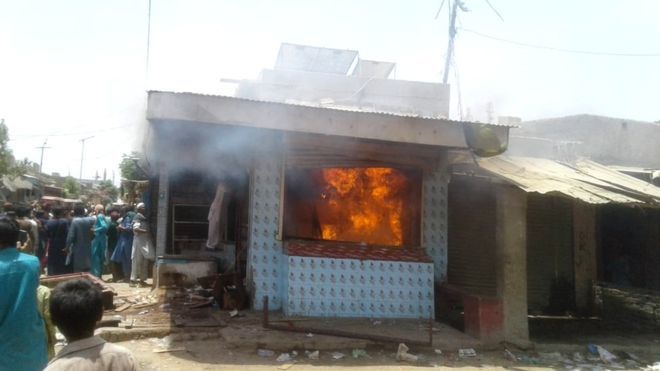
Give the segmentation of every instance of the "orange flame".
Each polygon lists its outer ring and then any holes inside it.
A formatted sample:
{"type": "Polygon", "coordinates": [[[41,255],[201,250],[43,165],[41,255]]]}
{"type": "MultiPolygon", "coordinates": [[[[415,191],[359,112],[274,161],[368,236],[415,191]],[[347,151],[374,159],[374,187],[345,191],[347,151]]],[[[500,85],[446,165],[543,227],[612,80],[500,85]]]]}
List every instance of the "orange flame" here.
{"type": "Polygon", "coordinates": [[[402,246],[403,242],[402,219],[404,200],[403,192],[408,188],[408,180],[401,172],[391,168],[327,168],[322,170],[322,175],[325,185],[318,208],[322,238],[328,240],[359,242],[381,245],[402,246]]]}

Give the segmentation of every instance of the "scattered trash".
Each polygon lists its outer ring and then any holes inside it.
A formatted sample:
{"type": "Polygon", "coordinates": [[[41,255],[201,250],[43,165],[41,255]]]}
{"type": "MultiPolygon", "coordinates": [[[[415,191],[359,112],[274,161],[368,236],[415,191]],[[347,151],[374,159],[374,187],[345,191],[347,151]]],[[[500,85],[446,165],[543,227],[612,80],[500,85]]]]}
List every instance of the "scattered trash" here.
{"type": "Polygon", "coordinates": [[[530,357],[526,355],[522,354],[524,355],[516,356],[517,360],[528,364],[533,364],[535,365],[539,363],[539,359],[538,359],[534,357],[530,357]]]}
{"type": "Polygon", "coordinates": [[[236,309],[233,310],[229,313],[231,318],[237,317],[239,315],[239,311],[236,309]]]}
{"type": "Polygon", "coordinates": [[[538,354],[540,358],[544,361],[549,362],[560,362],[564,360],[563,356],[558,352],[543,353],[539,352],[538,354]]]}
{"type": "Polygon", "coordinates": [[[459,357],[463,358],[468,357],[476,357],[477,354],[475,350],[471,348],[467,348],[463,349],[459,349],[458,353],[459,357]]]}
{"type": "Polygon", "coordinates": [[[287,370],[294,366],[295,365],[295,361],[294,363],[290,363],[284,364],[278,367],[278,370],[287,370]]]}
{"type": "Polygon", "coordinates": [[[441,355],[443,354],[442,351],[443,350],[437,349],[434,350],[435,354],[441,355]]]}
{"type": "Polygon", "coordinates": [[[382,321],[378,320],[374,320],[373,322],[372,320],[372,325],[377,326],[377,325],[381,325],[382,323],[382,321]]]}
{"type": "Polygon", "coordinates": [[[651,365],[650,365],[643,369],[646,371],[660,371],[660,362],[656,362],[651,365]]]}
{"type": "Polygon", "coordinates": [[[589,354],[596,355],[598,355],[599,354],[597,348],[597,346],[593,344],[588,344],[587,346],[587,350],[589,354]]]}
{"type": "Polygon", "coordinates": [[[509,360],[514,362],[518,361],[517,357],[509,350],[507,349],[505,349],[504,353],[504,357],[509,360]]]}
{"type": "Polygon", "coordinates": [[[258,349],[257,352],[258,355],[262,357],[271,357],[275,355],[274,351],[270,350],[262,349],[258,349]]]}
{"type": "Polygon", "coordinates": [[[313,352],[306,352],[308,359],[313,360],[318,360],[319,358],[319,351],[317,350],[313,352]]]}
{"type": "Polygon", "coordinates": [[[160,306],[159,308],[164,311],[167,311],[171,309],[171,305],[169,303],[165,303],[161,305],[160,306]]]}
{"type": "Polygon", "coordinates": [[[356,359],[357,359],[361,357],[370,358],[366,350],[362,349],[353,349],[352,353],[352,357],[356,359]]]}
{"type": "Polygon", "coordinates": [[[337,360],[342,359],[346,356],[342,353],[338,352],[333,352],[332,355],[333,359],[337,360]]]}
{"type": "Polygon", "coordinates": [[[291,354],[293,358],[297,357],[298,353],[297,351],[293,350],[291,353],[291,354]]]}
{"type": "Polygon", "coordinates": [[[575,352],[573,355],[573,360],[577,363],[582,363],[586,360],[585,359],[580,352],[575,352]]]}
{"type": "Polygon", "coordinates": [[[596,349],[601,360],[605,363],[613,363],[615,359],[619,358],[618,357],[611,353],[601,346],[595,345],[596,349]]]}
{"type": "Polygon", "coordinates": [[[139,311],[138,315],[143,315],[148,313],[149,311],[150,310],[145,310],[140,312],[139,311]]]}
{"type": "Polygon", "coordinates": [[[632,353],[626,351],[622,351],[621,353],[620,351],[619,357],[624,359],[636,361],[634,362],[641,362],[641,360],[639,357],[632,353]]]}
{"type": "Polygon", "coordinates": [[[283,353],[278,356],[276,360],[278,362],[287,362],[292,360],[292,358],[290,354],[288,353],[283,353]]]}
{"type": "Polygon", "coordinates": [[[408,353],[409,348],[403,343],[400,343],[396,354],[396,360],[398,361],[417,362],[419,358],[418,356],[411,354],[408,353]]]}
{"type": "Polygon", "coordinates": [[[314,336],[312,333],[308,333],[307,332],[306,337],[310,337],[310,338],[314,336]]]}

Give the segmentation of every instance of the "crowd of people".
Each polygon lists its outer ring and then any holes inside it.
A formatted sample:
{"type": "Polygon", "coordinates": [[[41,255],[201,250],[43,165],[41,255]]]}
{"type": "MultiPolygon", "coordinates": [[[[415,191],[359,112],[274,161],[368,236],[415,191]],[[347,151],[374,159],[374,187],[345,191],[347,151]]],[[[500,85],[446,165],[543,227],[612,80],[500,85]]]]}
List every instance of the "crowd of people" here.
{"type": "MultiPolygon", "coordinates": [[[[103,300],[100,288],[85,279],[68,280],[59,284],[51,291],[39,283],[43,269],[44,259],[38,259],[39,250],[43,248],[47,272],[51,269],[60,273],[78,269],[101,275],[106,255],[110,256],[111,261],[118,247],[119,237],[112,253],[108,249],[108,230],[113,218],[108,223],[102,206],[95,209],[93,218],[86,216],[84,209],[77,209],[71,222],[64,211],[53,210],[52,220],[49,215],[46,223],[31,218],[29,212],[20,211],[15,213],[8,207],[0,218],[0,311],[0,370],[136,370],[139,366],[128,349],[107,343],[101,338],[93,335],[96,324],[103,316],[103,300]],[[58,353],[54,353],[55,327],[65,336],[67,343],[58,353]],[[45,246],[40,244],[39,236],[40,226],[44,229],[45,246]],[[93,227],[94,238],[91,237],[93,227]]],[[[144,221],[130,224],[137,236],[147,232],[144,221]]],[[[139,220],[144,211],[144,205],[138,205],[137,212],[132,218],[139,220]]],[[[132,250],[140,254],[141,245],[136,248],[132,250]]],[[[114,221],[119,224],[119,216],[114,221]]]]}
{"type": "Polygon", "coordinates": [[[100,205],[86,207],[77,204],[72,210],[62,207],[52,207],[48,205],[16,206],[5,202],[1,216],[6,216],[16,220],[20,228],[17,246],[18,251],[36,256],[40,263],[41,271],[49,276],[80,272],[88,272],[100,278],[106,273],[112,274],[111,280],[115,282],[129,281],[132,286],[146,285],[149,261],[154,259],[154,250],[148,227],[144,203],[139,203],[134,209],[130,205],[119,208],[100,205]]]}

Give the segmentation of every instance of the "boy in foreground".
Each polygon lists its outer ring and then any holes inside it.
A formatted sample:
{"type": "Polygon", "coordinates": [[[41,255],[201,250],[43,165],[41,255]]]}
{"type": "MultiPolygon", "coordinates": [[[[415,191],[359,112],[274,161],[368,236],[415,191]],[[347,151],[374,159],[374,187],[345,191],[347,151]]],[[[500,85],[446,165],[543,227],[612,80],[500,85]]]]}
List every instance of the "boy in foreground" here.
{"type": "Polygon", "coordinates": [[[93,371],[110,370],[137,370],[137,363],[130,351],[122,347],[107,342],[94,334],[95,324],[103,317],[103,301],[101,291],[87,280],[80,279],[60,283],[52,292],[50,300],[50,311],[52,321],[66,338],[68,343],[53,359],[45,370],[49,371],[70,370],[78,371],[87,370],[93,371]]]}

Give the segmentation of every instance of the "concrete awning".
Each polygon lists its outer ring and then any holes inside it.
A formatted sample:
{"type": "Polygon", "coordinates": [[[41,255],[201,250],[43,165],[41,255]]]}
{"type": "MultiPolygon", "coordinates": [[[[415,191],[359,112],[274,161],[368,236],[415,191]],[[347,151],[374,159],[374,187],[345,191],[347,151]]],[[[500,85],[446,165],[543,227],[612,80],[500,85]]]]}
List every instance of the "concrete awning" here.
{"type": "MultiPolygon", "coordinates": [[[[389,112],[371,111],[350,107],[327,107],[255,100],[243,98],[200,94],[151,91],[148,98],[147,118],[152,122],[192,122],[276,130],[294,132],[340,136],[384,141],[467,149],[463,126],[471,123],[438,118],[389,112]]],[[[508,137],[509,126],[488,124],[496,131],[504,136],[508,137]]]]}
{"type": "Polygon", "coordinates": [[[527,192],[534,192],[542,194],[551,193],[560,194],[592,204],[605,204],[610,203],[660,205],[660,188],[648,183],[589,160],[580,160],[573,164],[567,164],[547,159],[520,157],[499,156],[485,159],[477,159],[477,163],[481,169],[518,187],[527,192]]]}

